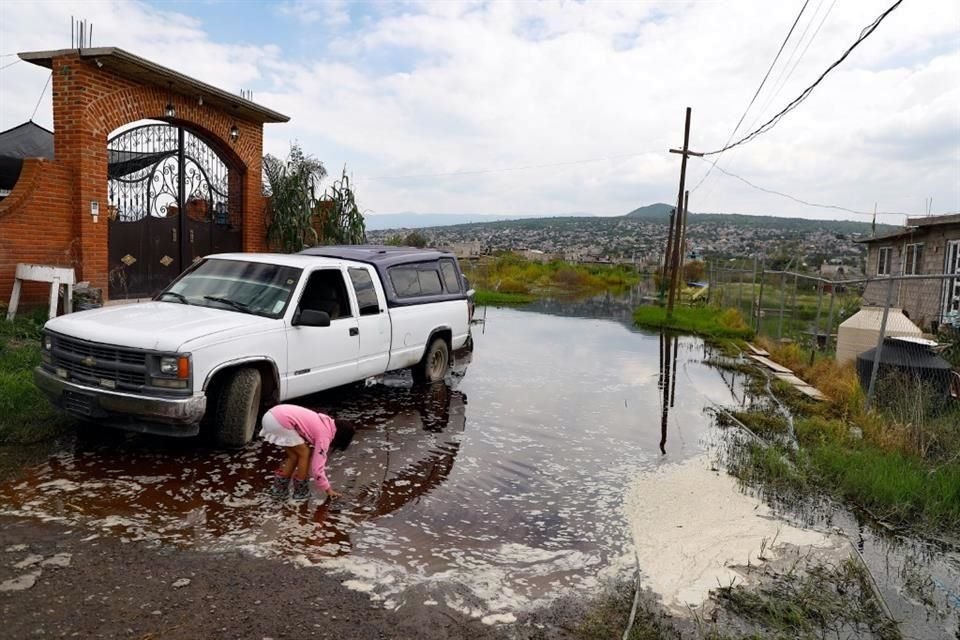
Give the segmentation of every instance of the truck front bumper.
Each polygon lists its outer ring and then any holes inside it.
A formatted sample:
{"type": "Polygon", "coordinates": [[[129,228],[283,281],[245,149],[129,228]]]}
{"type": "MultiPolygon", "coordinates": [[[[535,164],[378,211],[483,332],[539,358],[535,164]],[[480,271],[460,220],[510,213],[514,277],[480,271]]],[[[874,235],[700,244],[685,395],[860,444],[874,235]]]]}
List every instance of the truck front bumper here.
{"type": "Polygon", "coordinates": [[[185,437],[197,435],[199,431],[199,424],[206,410],[206,396],[202,394],[182,398],[150,396],[98,389],[69,382],[38,367],[34,369],[34,380],[36,385],[54,405],[75,417],[86,420],[94,420],[110,426],[127,430],[164,435],[185,437]]]}

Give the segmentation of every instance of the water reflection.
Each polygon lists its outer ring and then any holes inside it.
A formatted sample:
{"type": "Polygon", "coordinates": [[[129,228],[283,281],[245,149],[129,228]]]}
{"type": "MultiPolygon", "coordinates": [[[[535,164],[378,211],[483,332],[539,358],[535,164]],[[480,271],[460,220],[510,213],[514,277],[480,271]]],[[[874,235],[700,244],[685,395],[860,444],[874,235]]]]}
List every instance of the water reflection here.
{"type": "Polygon", "coordinates": [[[662,454],[666,454],[666,448],[668,424],[669,409],[673,407],[676,395],[676,386],[677,354],[679,350],[679,336],[675,335],[671,337],[667,332],[661,332],[659,337],[660,347],[660,371],[658,381],[658,389],[662,390],[661,411],[661,436],[659,447],[662,454]]]}
{"type": "MultiPolygon", "coordinates": [[[[392,514],[423,498],[447,480],[454,466],[466,424],[466,395],[449,384],[441,383],[425,388],[412,388],[402,378],[361,391],[339,391],[307,399],[305,403],[335,405],[334,411],[362,425],[349,449],[331,455],[328,471],[331,482],[348,496],[340,502],[323,503],[316,499],[306,503],[276,502],[262,493],[269,473],[279,462],[279,450],[258,440],[237,454],[195,448],[195,444],[137,436],[118,437],[110,432],[102,437],[80,438],[71,451],[62,453],[32,470],[18,483],[0,487],[3,512],[69,521],[80,521],[134,539],[153,539],[213,548],[242,548],[315,557],[341,554],[352,549],[351,535],[364,522],[392,514]]],[[[461,364],[456,375],[462,377],[465,368],[461,364]]]]}

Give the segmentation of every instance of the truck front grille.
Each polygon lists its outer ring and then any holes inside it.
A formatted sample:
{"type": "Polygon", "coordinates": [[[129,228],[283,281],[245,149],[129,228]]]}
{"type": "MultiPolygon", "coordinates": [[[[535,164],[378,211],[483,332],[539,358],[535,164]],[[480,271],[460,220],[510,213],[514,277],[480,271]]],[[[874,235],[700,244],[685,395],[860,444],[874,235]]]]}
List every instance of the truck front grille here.
{"type": "Polygon", "coordinates": [[[51,365],[52,369],[65,369],[71,379],[94,386],[130,390],[138,390],[146,384],[147,372],[146,355],[144,351],[116,347],[55,334],[51,365]]]}

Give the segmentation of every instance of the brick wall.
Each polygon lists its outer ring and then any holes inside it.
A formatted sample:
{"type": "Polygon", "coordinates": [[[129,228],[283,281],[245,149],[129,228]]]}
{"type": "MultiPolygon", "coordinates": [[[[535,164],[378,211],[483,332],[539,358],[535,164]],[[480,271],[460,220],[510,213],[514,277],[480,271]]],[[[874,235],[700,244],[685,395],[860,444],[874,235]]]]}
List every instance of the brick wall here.
{"type": "MultiPolygon", "coordinates": [[[[0,301],[9,300],[16,262],[38,262],[75,266],[78,280],[87,280],[107,293],[108,262],[107,179],[107,139],[113,131],[136,120],[151,119],[180,124],[203,137],[234,167],[241,167],[229,182],[243,187],[238,204],[243,217],[243,250],[260,252],[266,248],[263,198],[261,190],[262,124],[199,103],[196,97],[171,94],[167,89],[138,83],[115,74],[71,53],[54,59],[52,73],[55,159],[51,161],[28,160],[13,192],[0,205],[0,301]],[[91,200],[101,203],[99,222],[94,223],[89,212],[91,200]],[[163,117],[169,101],[175,106],[177,117],[175,121],[163,117]],[[241,133],[236,143],[230,142],[229,131],[235,123],[241,133]]],[[[49,290],[41,285],[26,288],[24,303],[42,303],[49,290]]]]}
{"type": "MultiPolygon", "coordinates": [[[[878,278],[877,269],[880,247],[891,247],[890,274],[896,276],[904,274],[904,264],[907,254],[907,245],[917,243],[923,245],[918,274],[944,274],[946,266],[946,253],[949,242],[960,240],[960,223],[917,228],[911,235],[870,244],[867,259],[867,277],[873,279],[878,278]]],[[[931,322],[940,320],[944,291],[943,279],[925,279],[899,282],[894,284],[893,297],[893,306],[904,309],[914,323],[927,330],[931,322]]],[[[887,283],[880,281],[867,283],[863,296],[865,304],[882,306],[886,303],[887,283]]]]}

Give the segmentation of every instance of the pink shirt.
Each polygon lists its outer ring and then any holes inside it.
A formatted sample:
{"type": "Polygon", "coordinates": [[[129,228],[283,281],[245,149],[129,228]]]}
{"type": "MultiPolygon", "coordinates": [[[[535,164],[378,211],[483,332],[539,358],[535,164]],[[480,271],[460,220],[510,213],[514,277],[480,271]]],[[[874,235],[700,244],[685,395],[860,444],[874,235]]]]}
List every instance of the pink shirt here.
{"type": "Polygon", "coordinates": [[[296,431],[305,441],[313,447],[313,453],[311,461],[311,470],[314,481],[319,488],[326,492],[330,490],[331,486],[325,474],[325,466],[330,445],[336,432],[335,420],[324,414],[315,412],[300,406],[288,404],[282,404],[272,407],[268,412],[279,422],[282,427],[296,431]]]}

